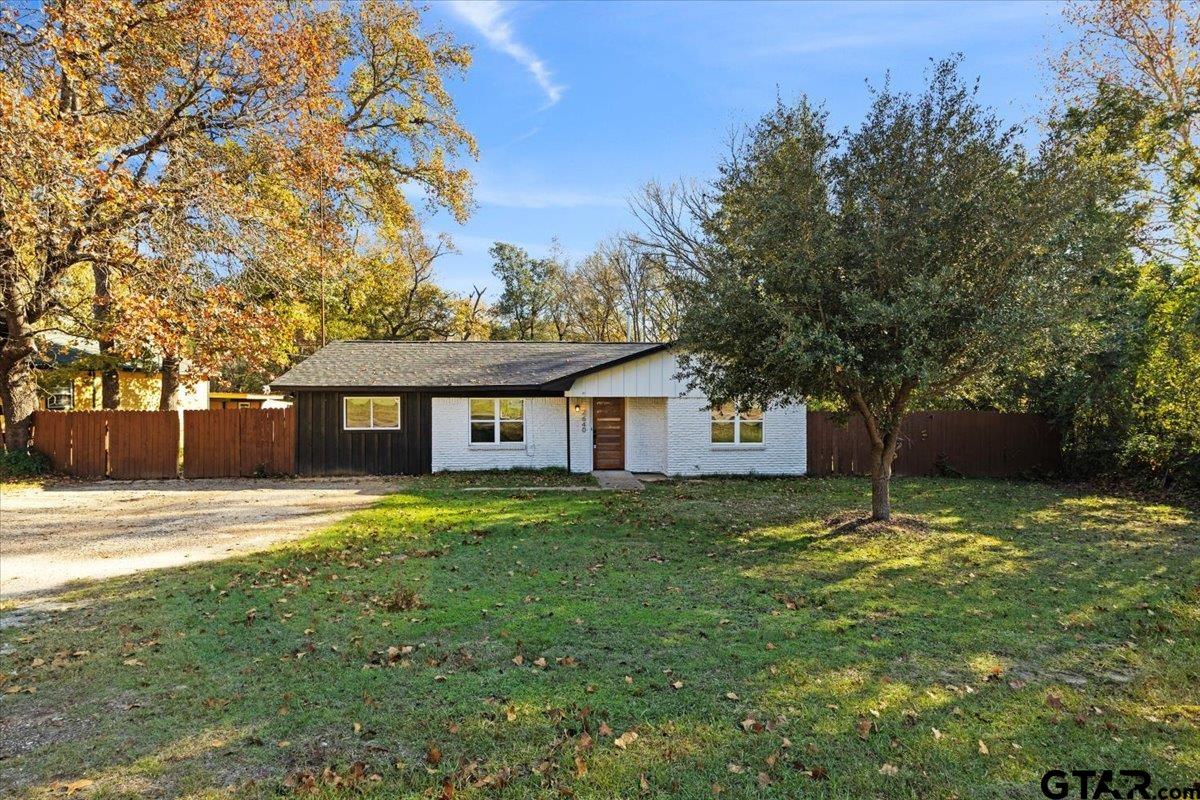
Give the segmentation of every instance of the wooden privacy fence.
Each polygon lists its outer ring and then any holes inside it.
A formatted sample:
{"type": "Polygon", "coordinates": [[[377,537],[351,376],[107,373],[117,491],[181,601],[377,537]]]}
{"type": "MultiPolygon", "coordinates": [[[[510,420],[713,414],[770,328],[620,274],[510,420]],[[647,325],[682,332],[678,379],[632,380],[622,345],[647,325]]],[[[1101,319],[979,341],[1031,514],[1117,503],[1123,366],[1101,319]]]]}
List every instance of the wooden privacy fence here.
{"type": "Polygon", "coordinates": [[[277,475],[294,473],[295,439],[295,412],[291,409],[221,409],[223,410],[184,411],[184,446],[183,475],[188,478],[277,475]]]}
{"type": "Polygon", "coordinates": [[[48,456],[55,469],[78,477],[91,478],[111,477],[120,479],[169,478],[177,476],[179,460],[179,423],[177,411],[121,411],[65,412],[37,411],[34,422],[34,447],[48,456]]]}
{"type": "MultiPolygon", "coordinates": [[[[934,411],[909,413],[902,423],[899,451],[893,466],[894,474],[916,476],[955,474],[973,477],[1021,477],[1055,472],[1061,467],[1061,442],[1058,430],[1042,415],[985,411],[934,411]]],[[[871,472],[871,447],[862,418],[854,415],[842,426],[827,412],[809,412],[807,416],[807,468],[810,475],[862,475],[871,472]]]]}
{"type": "Polygon", "coordinates": [[[182,465],[183,477],[229,477],[283,474],[294,472],[295,415],[292,409],[231,409],[182,412],[168,411],[98,411],[76,412],[37,411],[34,418],[33,447],[46,455],[56,471],[83,478],[146,479],[179,477],[182,465]]]}

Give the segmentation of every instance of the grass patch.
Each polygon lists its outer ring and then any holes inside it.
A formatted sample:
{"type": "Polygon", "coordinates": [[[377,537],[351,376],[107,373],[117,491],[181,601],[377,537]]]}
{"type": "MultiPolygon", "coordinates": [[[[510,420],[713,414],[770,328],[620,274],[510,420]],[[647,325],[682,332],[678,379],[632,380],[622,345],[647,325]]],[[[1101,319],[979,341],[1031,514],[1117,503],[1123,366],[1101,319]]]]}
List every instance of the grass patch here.
{"type": "Polygon", "coordinates": [[[4,629],[0,785],[9,796],[43,797],[83,779],[92,797],[342,795],[390,797],[713,797],[761,796],[975,798],[1037,797],[1041,773],[1050,768],[1147,769],[1158,786],[1189,785],[1200,773],[1200,522],[1186,510],[1032,484],[953,480],[897,480],[893,499],[909,523],[899,529],[847,526],[868,502],[865,480],[717,480],[652,484],[642,493],[465,493],[456,489],[512,475],[424,478],[320,535],[269,553],[102,583],[66,596],[72,607],[24,616],[21,626],[4,629]]]}

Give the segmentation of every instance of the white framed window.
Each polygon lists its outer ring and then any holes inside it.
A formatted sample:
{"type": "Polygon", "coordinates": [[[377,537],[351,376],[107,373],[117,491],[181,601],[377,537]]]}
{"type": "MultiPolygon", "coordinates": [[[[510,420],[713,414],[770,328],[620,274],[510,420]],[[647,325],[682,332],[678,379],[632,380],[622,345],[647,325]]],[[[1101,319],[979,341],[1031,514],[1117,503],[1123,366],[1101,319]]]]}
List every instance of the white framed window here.
{"type": "Polygon", "coordinates": [[[506,444],[518,445],[524,443],[524,401],[520,398],[469,398],[469,443],[473,445],[506,444]]]}
{"type": "Polygon", "coordinates": [[[400,426],[400,411],[401,401],[400,397],[354,397],[348,396],[343,398],[343,430],[398,430],[400,426]]]}
{"type": "Polygon", "coordinates": [[[739,413],[733,404],[729,403],[711,408],[711,444],[729,446],[740,445],[760,446],[764,445],[763,420],[762,408],[752,407],[739,413]]]}
{"type": "Polygon", "coordinates": [[[73,388],[69,383],[68,385],[56,387],[51,390],[46,400],[46,408],[49,410],[59,410],[68,411],[73,408],[73,388]]]}

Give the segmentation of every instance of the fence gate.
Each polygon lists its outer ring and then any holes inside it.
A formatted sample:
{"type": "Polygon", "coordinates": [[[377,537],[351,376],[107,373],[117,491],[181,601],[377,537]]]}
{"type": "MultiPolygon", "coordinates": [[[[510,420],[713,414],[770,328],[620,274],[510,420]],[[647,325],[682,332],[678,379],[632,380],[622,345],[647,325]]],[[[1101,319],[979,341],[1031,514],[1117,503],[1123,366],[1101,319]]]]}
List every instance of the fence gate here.
{"type": "Polygon", "coordinates": [[[184,477],[193,478],[279,475],[294,473],[295,431],[295,412],[290,409],[223,409],[184,412],[184,477]]]}

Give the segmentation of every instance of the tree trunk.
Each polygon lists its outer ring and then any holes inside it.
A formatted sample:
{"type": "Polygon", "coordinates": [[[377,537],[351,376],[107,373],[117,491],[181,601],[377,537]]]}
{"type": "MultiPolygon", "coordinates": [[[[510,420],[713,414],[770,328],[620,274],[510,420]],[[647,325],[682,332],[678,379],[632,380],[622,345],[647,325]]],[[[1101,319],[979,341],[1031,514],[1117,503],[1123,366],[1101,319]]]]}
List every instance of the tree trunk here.
{"type": "Polygon", "coordinates": [[[872,520],[885,521],[890,520],[891,511],[890,504],[890,480],[892,472],[892,463],[895,454],[893,449],[882,447],[872,449],[872,471],[871,476],[872,498],[872,520]]]}
{"type": "Polygon", "coordinates": [[[857,411],[863,420],[872,446],[872,467],[871,471],[872,493],[872,520],[885,521],[890,520],[890,481],[892,473],[892,465],[898,450],[902,422],[907,401],[917,382],[913,380],[906,380],[901,385],[883,413],[878,413],[872,410],[860,391],[848,392],[844,396],[849,407],[857,411]]]}
{"type": "Polygon", "coordinates": [[[13,330],[22,326],[10,321],[8,334],[0,347],[0,401],[3,405],[5,449],[9,452],[25,452],[28,448],[32,432],[33,414],[37,407],[37,387],[33,363],[34,344],[32,334],[24,329],[13,330]]]}
{"type": "Polygon", "coordinates": [[[93,305],[93,315],[101,359],[103,364],[101,384],[102,408],[110,410],[118,409],[120,405],[120,385],[115,353],[115,344],[109,332],[109,324],[111,316],[111,301],[110,284],[111,270],[107,265],[93,264],[93,273],[95,291],[93,305]]]}
{"type": "Polygon", "coordinates": [[[159,410],[178,410],[180,406],[179,390],[180,384],[180,359],[175,356],[164,356],[162,360],[161,373],[161,388],[159,410]]]}

